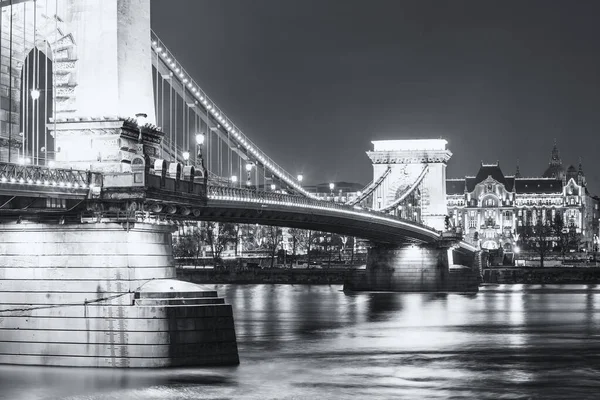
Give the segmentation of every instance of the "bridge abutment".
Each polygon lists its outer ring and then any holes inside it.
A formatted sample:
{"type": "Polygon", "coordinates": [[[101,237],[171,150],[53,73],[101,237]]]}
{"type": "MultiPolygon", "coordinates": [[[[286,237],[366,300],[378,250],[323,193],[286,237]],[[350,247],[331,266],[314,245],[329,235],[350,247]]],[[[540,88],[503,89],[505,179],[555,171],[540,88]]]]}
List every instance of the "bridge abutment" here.
{"type": "Polygon", "coordinates": [[[384,291],[407,292],[477,292],[480,280],[480,275],[477,267],[474,263],[475,259],[459,258],[466,265],[456,265],[456,251],[450,247],[444,247],[434,244],[403,244],[401,245],[378,245],[371,247],[368,251],[366,270],[358,270],[348,276],[344,286],[344,290],[355,291],[384,291]]]}
{"type": "Polygon", "coordinates": [[[100,367],[159,367],[213,365],[230,365],[239,363],[231,305],[225,304],[215,291],[174,279],[176,275],[171,248],[171,226],[145,223],[119,224],[115,223],[74,224],[69,225],[20,222],[0,224],[0,348],[0,363],[5,364],[100,367]]]}

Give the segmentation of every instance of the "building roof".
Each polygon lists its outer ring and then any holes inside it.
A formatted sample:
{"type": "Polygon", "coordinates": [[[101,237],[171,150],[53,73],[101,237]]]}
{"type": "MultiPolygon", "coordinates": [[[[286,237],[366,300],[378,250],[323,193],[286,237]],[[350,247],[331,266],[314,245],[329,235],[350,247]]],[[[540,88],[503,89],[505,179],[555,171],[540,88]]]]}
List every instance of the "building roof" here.
{"type": "Polygon", "coordinates": [[[526,178],[515,179],[515,189],[517,193],[545,194],[556,193],[562,193],[563,188],[562,179],[526,178]]]}
{"type": "Polygon", "coordinates": [[[464,194],[465,188],[465,179],[450,179],[446,180],[446,194],[449,195],[460,195],[464,194]]]}
{"type": "Polygon", "coordinates": [[[475,188],[475,186],[491,176],[492,178],[505,186],[506,190],[513,191],[514,177],[505,177],[503,173],[500,168],[498,163],[494,164],[484,164],[482,163],[478,172],[475,177],[466,177],[466,187],[468,192],[472,192],[475,188]]]}

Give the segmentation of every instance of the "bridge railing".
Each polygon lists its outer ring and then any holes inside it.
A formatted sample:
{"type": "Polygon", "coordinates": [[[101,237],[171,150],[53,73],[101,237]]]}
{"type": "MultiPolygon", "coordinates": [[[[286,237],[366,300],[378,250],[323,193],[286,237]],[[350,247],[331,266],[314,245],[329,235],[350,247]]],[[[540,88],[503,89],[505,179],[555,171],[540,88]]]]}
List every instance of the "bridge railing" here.
{"type": "Polygon", "coordinates": [[[68,169],[52,168],[44,166],[13,164],[11,163],[0,163],[0,182],[5,183],[12,183],[29,184],[49,186],[86,189],[93,185],[102,186],[102,175],[94,172],[68,169]]]}
{"type": "Polygon", "coordinates": [[[379,219],[383,218],[395,221],[399,221],[418,226],[435,232],[436,230],[421,223],[414,221],[387,214],[369,210],[356,206],[349,206],[339,203],[316,200],[301,196],[272,192],[263,192],[250,189],[246,189],[217,186],[209,186],[207,192],[210,201],[211,197],[228,201],[267,202],[276,202],[287,206],[328,209],[332,210],[357,213],[367,216],[375,216],[379,219]]]}

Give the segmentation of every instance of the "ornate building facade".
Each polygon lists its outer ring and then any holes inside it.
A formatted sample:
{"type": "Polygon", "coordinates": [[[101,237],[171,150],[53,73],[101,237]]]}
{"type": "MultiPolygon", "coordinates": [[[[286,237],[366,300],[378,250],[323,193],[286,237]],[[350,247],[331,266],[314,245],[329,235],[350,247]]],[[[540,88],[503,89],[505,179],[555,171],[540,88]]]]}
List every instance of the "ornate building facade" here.
{"type": "Polygon", "coordinates": [[[550,218],[554,219],[557,213],[561,215],[565,225],[581,236],[580,249],[587,251],[597,251],[599,231],[599,198],[590,194],[587,189],[586,180],[580,161],[578,170],[572,165],[565,170],[555,142],[548,168],[540,178],[525,178],[521,176],[518,166],[515,175],[504,176],[499,164],[481,164],[478,174],[460,179],[447,179],[446,184],[447,206],[452,223],[463,229],[465,239],[485,249],[491,250],[501,248],[509,252],[514,250],[519,226],[535,225],[540,218],[544,222],[550,218]]]}

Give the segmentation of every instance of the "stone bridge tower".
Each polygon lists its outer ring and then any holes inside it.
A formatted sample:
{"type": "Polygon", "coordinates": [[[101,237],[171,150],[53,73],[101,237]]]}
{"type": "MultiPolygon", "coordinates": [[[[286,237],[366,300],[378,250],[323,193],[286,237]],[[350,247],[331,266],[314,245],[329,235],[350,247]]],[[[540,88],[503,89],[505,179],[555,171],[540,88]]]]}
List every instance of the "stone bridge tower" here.
{"type": "MultiPolygon", "coordinates": [[[[54,119],[49,114],[47,126],[55,140],[56,166],[116,172],[125,172],[127,162],[144,152],[152,154],[160,139],[151,125],[156,124],[152,78],[150,11],[150,0],[38,0],[21,2],[17,1],[11,7],[3,1],[1,34],[3,66],[0,78],[2,104],[11,104],[11,110],[0,114],[2,129],[1,137],[8,138],[7,130],[18,141],[21,103],[28,95],[22,93],[22,74],[26,57],[35,47],[51,61],[53,73],[52,80],[54,119]],[[134,117],[139,113],[147,114],[147,127],[143,135],[143,147],[138,140],[139,134],[137,124],[125,124],[125,119],[134,117]]],[[[2,160],[6,161],[6,155],[2,155],[2,160]]]]}
{"type": "MultiPolygon", "coordinates": [[[[418,198],[414,201],[418,202],[419,218],[424,224],[439,230],[444,230],[445,217],[447,213],[446,196],[446,165],[452,154],[446,147],[448,141],[441,139],[428,139],[424,140],[389,140],[373,141],[374,150],[367,152],[373,164],[374,182],[385,176],[373,194],[373,209],[378,210],[391,210],[396,206],[400,207],[399,201],[411,191],[418,192],[418,198]]],[[[417,205],[409,205],[415,209],[417,205]]]]}

